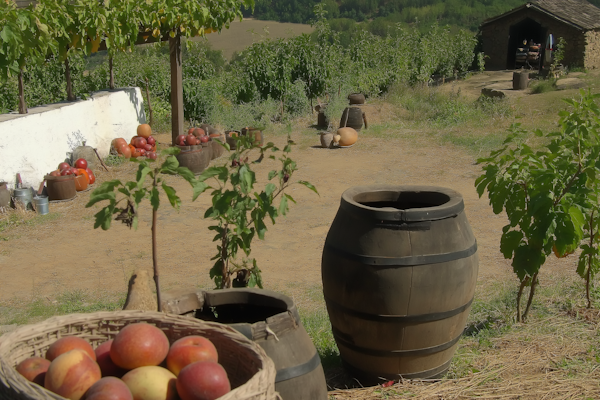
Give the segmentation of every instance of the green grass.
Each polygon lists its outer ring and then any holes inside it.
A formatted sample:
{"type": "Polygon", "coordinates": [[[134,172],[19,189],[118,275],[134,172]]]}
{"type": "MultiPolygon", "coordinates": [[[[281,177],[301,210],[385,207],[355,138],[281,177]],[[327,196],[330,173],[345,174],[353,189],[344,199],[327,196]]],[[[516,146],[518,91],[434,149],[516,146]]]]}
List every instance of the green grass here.
{"type": "Polygon", "coordinates": [[[54,316],[76,313],[89,313],[99,311],[113,311],[122,309],[125,300],[125,296],[92,293],[84,290],[75,290],[61,293],[54,298],[41,297],[17,302],[4,302],[0,303],[0,325],[10,325],[14,324],[21,325],[36,323],[54,316]]]}
{"type": "Polygon", "coordinates": [[[538,94],[545,93],[558,90],[557,89],[556,84],[556,80],[554,79],[550,79],[546,80],[540,80],[536,81],[531,84],[531,92],[534,94],[538,94]]]}
{"type": "Polygon", "coordinates": [[[61,218],[62,214],[55,212],[50,212],[45,215],[41,215],[28,211],[11,210],[4,214],[0,214],[0,242],[9,241],[13,236],[7,234],[12,230],[19,227],[33,227],[53,221],[61,218]]]}

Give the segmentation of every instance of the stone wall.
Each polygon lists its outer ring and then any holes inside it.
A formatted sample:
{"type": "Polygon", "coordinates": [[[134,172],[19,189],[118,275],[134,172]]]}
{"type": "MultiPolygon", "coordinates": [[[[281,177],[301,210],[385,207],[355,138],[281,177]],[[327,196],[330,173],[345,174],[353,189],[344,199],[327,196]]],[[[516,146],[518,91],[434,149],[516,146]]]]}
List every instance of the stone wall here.
{"type": "Polygon", "coordinates": [[[584,65],[585,69],[591,69],[600,68],[600,31],[587,31],[585,34],[585,40],[586,44],[585,48],[584,65]]]}
{"type": "MultiPolygon", "coordinates": [[[[586,44],[588,40],[592,40],[599,47],[600,43],[597,36],[593,35],[588,39],[585,32],[567,24],[558,21],[545,14],[533,9],[526,8],[485,25],[481,28],[483,49],[484,54],[490,58],[486,58],[486,69],[493,70],[501,70],[513,67],[507,65],[507,60],[509,41],[510,27],[528,18],[533,20],[539,24],[548,34],[553,33],[555,40],[562,36],[566,41],[567,45],[566,53],[562,64],[573,66],[584,66],[588,58],[595,60],[599,56],[593,57],[586,55],[586,44]]],[[[546,43],[541,43],[543,47],[546,43]]]]}

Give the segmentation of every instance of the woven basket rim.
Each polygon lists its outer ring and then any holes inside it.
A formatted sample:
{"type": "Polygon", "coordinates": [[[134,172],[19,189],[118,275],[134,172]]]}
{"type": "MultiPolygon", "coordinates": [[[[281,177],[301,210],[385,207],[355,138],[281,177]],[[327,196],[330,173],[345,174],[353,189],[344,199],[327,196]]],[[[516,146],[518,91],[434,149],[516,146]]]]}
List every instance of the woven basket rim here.
{"type": "MultiPolygon", "coordinates": [[[[20,345],[31,346],[32,338],[39,338],[50,337],[63,329],[79,324],[83,328],[88,323],[92,326],[102,321],[111,322],[153,322],[176,328],[187,329],[197,328],[206,332],[210,331],[214,334],[222,334],[228,343],[245,348],[255,355],[259,365],[258,371],[247,381],[219,399],[225,400],[244,399],[269,400],[275,398],[274,384],[276,372],[274,364],[261,347],[234,329],[226,325],[210,321],[205,321],[179,315],[153,311],[147,311],[126,310],[124,311],[102,311],[91,313],[78,313],[52,317],[39,323],[24,325],[0,336],[0,398],[5,398],[4,395],[8,389],[8,398],[17,400],[24,399],[62,399],[64,398],[28,381],[15,370],[16,362],[9,362],[8,356],[15,347],[20,345]]],[[[64,336],[72,336],[67,332],[64,336]]],[[[104,335],[105,340],[110,336],[104,335]]],[[[77,330],[74,334],[81,332],[77,330]]]]}

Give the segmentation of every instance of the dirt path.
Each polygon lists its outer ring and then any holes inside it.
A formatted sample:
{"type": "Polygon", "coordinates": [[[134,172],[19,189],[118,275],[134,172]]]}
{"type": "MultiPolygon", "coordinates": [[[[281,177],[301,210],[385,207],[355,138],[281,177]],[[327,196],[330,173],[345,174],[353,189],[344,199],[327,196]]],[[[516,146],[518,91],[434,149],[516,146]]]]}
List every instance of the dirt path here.
{"type": "MultiPolygon", "coordinates": [[[[342,192],[350,186],[381,183],[438,185],[455,189],[464,196],[466,212],[478,242],[480,264],[479,287],[486,287],[488,283],[514,278],[509,264],[499,252],[499,239],[505,219],[492,213],[486,198],[479,199],[472,183],[480,172],[480,166],[474,165],[474,158],[458,148],[437,145],[425,137],[402,131],[394,132],[395,138],[389,140],[370,138],[366,130],[353,148],[334,150],[316,148],[319,141],[313,130],[306,128],[292,134],[298,144],[291,155],[300,167],[295,178],[310,181],[319,189],[320,196],[299,185],[289,191],[299,204],[291,205],[291,212],[268,230],[265,241],[256,240],[253,252],[262,270],[265,287],[301,297],[307,289],[317,289],[321,286],[320,265],[323,244],[330,225],[337,211],[342,192]]],[[[148,205],[142,211],[138,231],[130,231],[126,226],[115,222],[109,231],[93,230],[93,209],[84,209],[90,193],[82,193],[74,201],[51,205],[50,210],[61,213],[62,218],[33,228],[20,228],[10,233],[11,240],[0,243],[0,301],[33,296],[49,296],[69,290],[84,289],[93,291],[126,292],[128,278],[133,270],[140,267],[151,269],[150,214],[148,205]]],[[[195,203],[190,202],[191,190],[180,179],[172,178],[171,181],[184,201],[180,212],[170,209],[165,198],[159,211],[158,240],[161,280],[164,290],[199,286],[211,287],[208,275],[215,246],[211,241],[213,234],[207,230],[208,222],[201,218],[209,204],[209,196],[203,195],[195,203]]],[[[263,177],[276,166],[268,161],[257,166],[257,177],[263,177]]],[[[116,174],[98,172],[99,179],[111,179],[116,174]]],[[[552,259],[548,268],[559,269],[558,261],[552,259]]],[[[266,138],[281,143],[285,137],[266,138]]],[[[168,135],[160,135],[159,140],[166,143],[168,135]]],[[[120,178],[127,178],[122,172],[120,178]]]]}

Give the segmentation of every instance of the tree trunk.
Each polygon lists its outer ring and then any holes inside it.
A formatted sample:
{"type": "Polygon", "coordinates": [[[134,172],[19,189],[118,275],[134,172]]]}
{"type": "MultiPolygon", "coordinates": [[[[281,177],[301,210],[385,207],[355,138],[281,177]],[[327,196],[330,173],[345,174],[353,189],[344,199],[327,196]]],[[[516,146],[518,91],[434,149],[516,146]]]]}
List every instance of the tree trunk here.
{"type": "Polygon", "coordinates": [[[182,63],[181,40],[179,34],[174,38],[169,38],[170,65],[171,75],[171,108],[172,130],[172,144],[175,145],[177,136],[183,133],[183,124],[184,120],[183,103],[182,80],[182,63]]]}
{"type": "Polygon", "coordinates": [[[524,322],[527,318],[532,302],[535,293],[535,289],[538,283],[538,273],[536,272],[531,279],[531,287],[527,305],[522,317],[522,322],[524,322]]]}
{"type": "Polygon", "coordinates": [[[114,76],[113,61],[113,55],[109,56],[109,88],[112,90],[116,89],[115,88],[114,76]]]}
{"type": "MultiPolygon", "coordinates": [[[[152,253],[153,261],[154,279],[156,287],[157,303],[157,309],[160,313],[162,311],[161,300],[161,295],[159,281],[159,273],[157,261],[157,249],[156,236],[157,214],[157,209],[153,207],[152,218],[152,253]]],[[[153,185],[156,189],[157,185],[156,171],[155,173],[153,185]]]]}
{"type": "Polygon", "coordinates": [[[153,113],[150,100],[149,93],[149,82],[147,76],[145,79],[146,85],[145,90],[146,88],[146,95],[148,103],[149,117],[149,125],[152,126],[153,126],[153,113]]]}
{"type": "Polygon", "coordinates": [[[23,69],[20,69],[18,76],[18,82],[19,100],[19,104],[18,106],[20,115],[21,114],[26,114],[28,111],[27,106],[25,100],[24,92],[23,73],[23,69]]]}
{"type": "Polygon", "coordinates": [[[73,93],[71,75],[70,71],[70,67],[68,57],[65,61],[65,72],[67,91],[67,100],[70,101],[74,101],[75,97],[73,93]]]}

